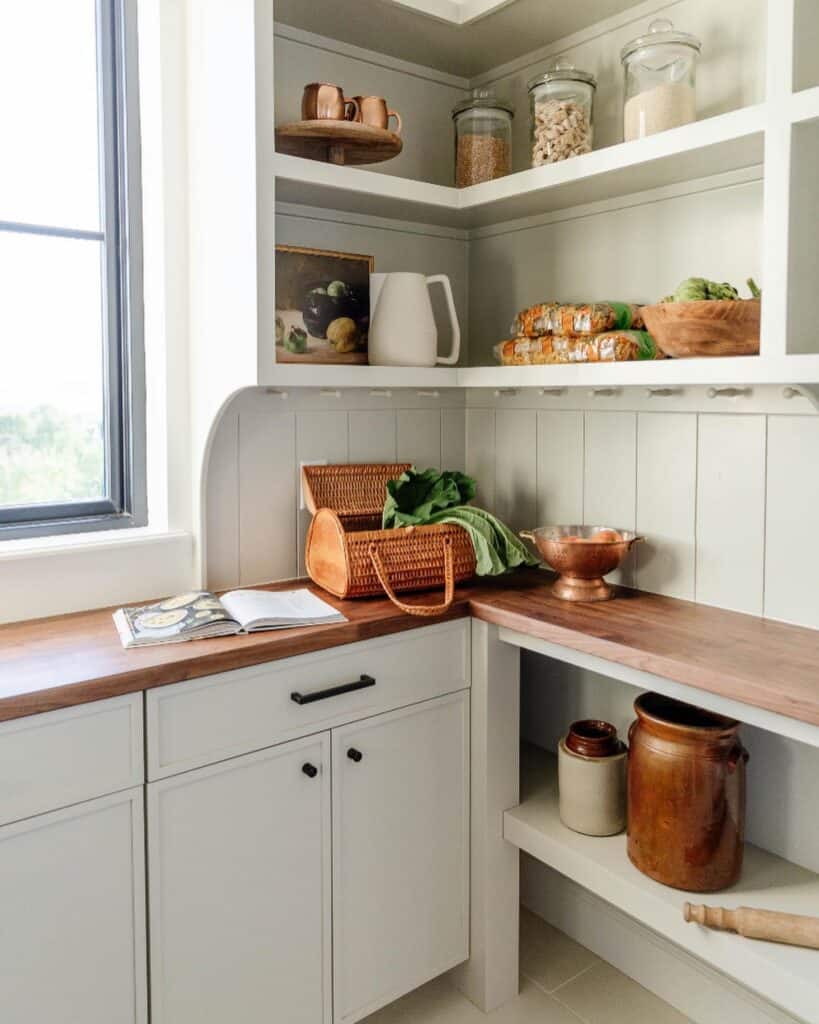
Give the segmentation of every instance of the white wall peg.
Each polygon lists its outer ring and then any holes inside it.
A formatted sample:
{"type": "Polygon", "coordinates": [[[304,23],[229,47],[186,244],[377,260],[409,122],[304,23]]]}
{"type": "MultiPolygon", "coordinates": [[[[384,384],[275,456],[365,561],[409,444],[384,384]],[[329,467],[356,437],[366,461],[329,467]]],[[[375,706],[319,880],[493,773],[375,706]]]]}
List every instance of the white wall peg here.
{"type": "Polygon", "coordinates": [[[518,393],[518,389],[514,388],[496,388],[493,395],[497,398],[506,397],[515,397],[518,393]]]}
{"type": "Polygon", "coordinates": [[[712,387],[707,390],[707,396],[709,399],[722,398],[729,398],[750,397],[752,394],[752,388],[723,387],[719,388],[712,387]]]}
{"type": "Polygon", "coordinates": [[[540,394],[544,396],[559,397],[566,393],[566,388],[558,387],[560,388],[540,388],[540,394]]]}
{"type": "Polygon", "coordinates": [[[373,389],[368,392],[371,397],[388,398],[392,398],[392,390],[388,389],[373,389]]]}
{"type": "Polygon", "coordinates": [[[592,398],[604,397],[616,397],[620,392],[620,388],[594,388],[589,393],[592,398]]]}
{"type": "Polygon", "coordinates": [[[340,389],[321,388],[320,391],[320,397],[330,397],[338,399],[342,398],[342,393],[340,389]]]}
{"type": "Polygon", "coordinates": [[[416,393],[417,397],[436,398],[440,398],[440,392],[437,390],[418,390],[416,393]]]}
{"type": "Polygon", "coordinates": [[[785,386],[782,390],[782,397],[788,400],[799,397],[806,398],[819,412],[819,384],[805,384],[798,386],[785,386]]]}
{"type": "Polygon", "coordinates": [[[289,392],[287,390],[283,390],[274,388],[266,388],[265,391],[266,394],[277,397],[285,401],[289,396],[289,392]]]}
{"type": "Polygon", "coordinates": [[[646,393],[648,398],[657,397],[671,397],[682,394],[682,390],[675,388],[648,388],[646,393]]]}

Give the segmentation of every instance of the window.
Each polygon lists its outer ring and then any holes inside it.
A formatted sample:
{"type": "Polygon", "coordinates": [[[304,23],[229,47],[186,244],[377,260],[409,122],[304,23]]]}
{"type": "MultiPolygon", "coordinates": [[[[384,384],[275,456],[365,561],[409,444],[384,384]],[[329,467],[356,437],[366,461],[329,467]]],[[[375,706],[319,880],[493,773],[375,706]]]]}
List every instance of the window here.
{"type": "Polygon", "coordinates": [[[0,0],[0,538],[141,525],[146,521],[139,175],[134,0],[0,0]]]}

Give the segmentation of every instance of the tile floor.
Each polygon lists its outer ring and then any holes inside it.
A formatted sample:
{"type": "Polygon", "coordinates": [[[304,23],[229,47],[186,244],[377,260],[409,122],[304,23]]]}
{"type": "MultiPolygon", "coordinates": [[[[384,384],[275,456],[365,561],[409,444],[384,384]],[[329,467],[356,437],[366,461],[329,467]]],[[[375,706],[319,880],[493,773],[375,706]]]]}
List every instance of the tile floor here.
{"type": "Polygon", "coordinates": [[[519,996],[487,1017],[456,991],[447,977],[435,980],[367,1018],[362,1024],[518,1024],[690,1024],[684,1016],[586,949],[523,908],[521,914],[521,987],[519,996]]]}

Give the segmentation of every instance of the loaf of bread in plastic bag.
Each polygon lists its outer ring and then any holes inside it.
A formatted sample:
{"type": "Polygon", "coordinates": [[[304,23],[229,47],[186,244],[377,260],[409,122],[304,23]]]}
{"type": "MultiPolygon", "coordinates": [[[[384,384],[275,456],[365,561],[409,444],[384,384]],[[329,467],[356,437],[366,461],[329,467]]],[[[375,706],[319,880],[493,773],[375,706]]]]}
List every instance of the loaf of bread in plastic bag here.
{"type": "Polygon", "coordinates": [[[512,326],[512,333],[519,337],[538,338],[547,335],[558,335],[566,337],[594,335],[615,330],[642,329],[644,325],[639,306],[621,302],[603,302],[588,304],[566,304],[555,302],[546,302],[521,310],[512,326]]]}
{"type": "Polygon", "coordinates": [[[502,365],[510,366],[650,360],[664,357],[651,335],[644,331],[627,330],[609,332],[590,337],[545,336],[538,338],[520,337],[499,343],[494,349],[496,359],[502,365]]]}

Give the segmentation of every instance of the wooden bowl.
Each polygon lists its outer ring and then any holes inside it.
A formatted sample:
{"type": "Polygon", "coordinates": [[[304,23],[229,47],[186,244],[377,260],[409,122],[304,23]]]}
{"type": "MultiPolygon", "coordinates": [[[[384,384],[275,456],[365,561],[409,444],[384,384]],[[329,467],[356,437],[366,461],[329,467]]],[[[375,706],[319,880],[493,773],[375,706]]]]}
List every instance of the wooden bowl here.
{"type": "Polygon", "coordinates": [[[597,602],[611,599],[615,593],[602,577],[618,568],[635,542],[640,539],[634,532],[600,526],[546,526],[532,531],[521,531],[521,536],[532,541],[546,564],[560,575],[552,586],[552,593],[563,601],[597,602]]]}
{"type": "Polygon", "coordinates": [[[760,348],[760,322],[761,304],[759,300],[709,300],[675,303],[662,303],[641,308],[647,329],[665,354],[676,358],[720,356],[758,355],[760,348]]]}

